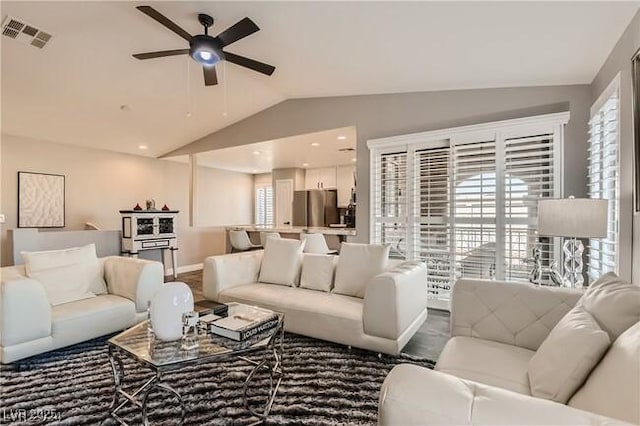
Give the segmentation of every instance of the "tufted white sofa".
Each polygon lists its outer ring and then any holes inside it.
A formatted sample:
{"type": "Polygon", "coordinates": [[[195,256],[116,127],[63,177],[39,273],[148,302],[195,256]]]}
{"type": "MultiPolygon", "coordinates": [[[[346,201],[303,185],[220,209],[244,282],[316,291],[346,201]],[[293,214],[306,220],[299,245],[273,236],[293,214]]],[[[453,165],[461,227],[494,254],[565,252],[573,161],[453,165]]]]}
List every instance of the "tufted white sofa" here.
{"type": "Polygon", "coordinates": [[[52,306],[41,283],[26,276],[25,265],[20,265],[0,268],[0,361],[4,364],[104,335],[124,329],[146,319],[147,303],[164,281],[162,263],[132,258],[111,256],[98,259],[107,287],[107,293],[86,299],[52,306]]]}
{"type": "Polygon", "coordinates": [[[426,279],[426,268],[423,262],[404,262],[393,266],[385,272],[372,278],[367,285],[364,298],[308,289],[295,286],[276,285],[258,282],[264,250],[252,252],[213,256],[204,259],[203,290],[205,298],[220,302],[237,302],[260,306],[285,313],[285,329],[291,332],[338,343],[388,354],[398,354],[427,318],[425,285],[426,279]]]}
{"type": "MultiPolygon", "coordinates": [[[[640,423],[640,321],[627,329],[612,343],[608,351],[575,394],[564,404],[532,396],[528,374],[529,362],[554,327],[574,306],[583,293],[579,290],[480,280],[459,280],[452,292],[451,338],[443,349],[434,371],[412,365],[401,365],[394,368],[386,378],[381,390],[379,408],[379,425],[460,425],[495,424],[602,425],[640,423]]],[[[577,368],[576,361],[570,368],[577,368]]],[[[638,305],[636,315],[640,314],[638,305]]]]}

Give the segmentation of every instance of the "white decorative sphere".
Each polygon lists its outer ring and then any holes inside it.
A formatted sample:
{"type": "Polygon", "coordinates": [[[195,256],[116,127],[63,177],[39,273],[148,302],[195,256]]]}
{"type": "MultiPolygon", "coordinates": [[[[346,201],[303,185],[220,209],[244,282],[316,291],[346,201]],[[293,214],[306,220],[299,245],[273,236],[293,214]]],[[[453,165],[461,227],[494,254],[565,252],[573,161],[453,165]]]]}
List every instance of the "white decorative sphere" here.
{"type": "Polygon", "coordinates": [[[156,292],[151,301],[150,314],[151,325],[155,335],[158,339],[168,341],[181,339],[182,335],[182,314],[186,312],[190,312],[194,310],[194,303],[192,291],[184,282],[170,282],[162,285],[160,289],[156,292]]]}

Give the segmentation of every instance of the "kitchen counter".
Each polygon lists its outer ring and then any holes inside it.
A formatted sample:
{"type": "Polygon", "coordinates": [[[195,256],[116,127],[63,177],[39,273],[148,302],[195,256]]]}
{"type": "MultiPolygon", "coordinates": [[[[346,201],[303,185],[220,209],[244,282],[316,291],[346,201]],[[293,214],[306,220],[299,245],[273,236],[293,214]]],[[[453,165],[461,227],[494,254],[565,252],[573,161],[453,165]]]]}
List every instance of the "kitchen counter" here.
{"type": "Polygon", "coordinates": [[[226,250],[228,254],[232,250],[228,235],[230,230],[246,230],[250,239],[255,244],[260,244],[260,232],[278,232],[282,237],[287,238],[299,239],[299,234],[310,233],[319,233],[323,234],[330,249],[339,251],[341,243],[347,240],[347,237],[352,237],[356,235],[356,228],[350,228],[313,227],[295,226],[289,226],[285,225],[279,226],[249,225],[241,225],[237,226],[230,226],[226,227],[226,250]]]}
{"type": "Polygon", "coordinates": [[[283,225],[279,226],[253,225],[242,225],[240,226],[230,226],[225,229],[228,231],[242,229],[248,232],[277,232],[285,234],[317,233],[321,233],[325,235],[348,236],[356,236],[356,228],[343,228],[321,227],[314,227],[292,226],[283,225]]]}

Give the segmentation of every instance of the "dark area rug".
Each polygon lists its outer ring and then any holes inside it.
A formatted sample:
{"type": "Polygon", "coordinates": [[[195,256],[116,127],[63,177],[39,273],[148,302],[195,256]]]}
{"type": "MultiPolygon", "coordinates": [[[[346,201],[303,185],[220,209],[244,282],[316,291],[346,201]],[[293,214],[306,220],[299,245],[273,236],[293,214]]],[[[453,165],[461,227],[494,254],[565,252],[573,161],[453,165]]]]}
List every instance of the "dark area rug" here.
{"type": "MultiPolygon", "coordinates": [[[[293,334],[287,333],[285,338],[284,377],[267,422],[272,425],[292,424],[307,425],[376,425],[379,390],[386,375],[398,363],[412,363],[433,369],[434,362],[406,355],[378,357],[376,353],[355,349],[293,334]]],[[[118,423],[109,417],[109,407],[113,396],[114,382],[107,354],[106,338],[100,338],[32,358],[28,361],[0,367],[0,424],[15,425],[55,424],[60,425],[114,425],[118,423]]],[[[165,380],[181,394],[186,404],[185,425],[209,425],[248,424],[255,421],[244,408],[242,398],[242,387],[251,367],[246,363],[231,356],[166,373],[165,380]]],[[[151,393],[149,406],[151,425],[178,425],[180,411],[177,399],[165,393],[151,393]]],[[[133,362],[124,362],[127,373],[126,389],[132,391],[152,375],[150,371],[133,362]]],[[[269,384],[268,376],[262,375],[253,382],[252,400],[259,401],[267,392],[269,384]]],[[[142,423],[139,410],[130,406],[118,412],[132,425],[142,423]]]]}

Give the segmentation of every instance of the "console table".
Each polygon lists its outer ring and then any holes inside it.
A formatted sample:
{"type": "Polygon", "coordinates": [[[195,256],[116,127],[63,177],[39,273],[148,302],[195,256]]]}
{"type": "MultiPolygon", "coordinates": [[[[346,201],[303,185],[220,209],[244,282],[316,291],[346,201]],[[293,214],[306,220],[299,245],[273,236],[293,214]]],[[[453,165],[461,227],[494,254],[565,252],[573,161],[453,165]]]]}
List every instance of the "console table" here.
{"type": "Polygon", "coordinates": [[[164,266],[164,252],[170,249],[173,272],[173,278],[177,279],[177,252],[178,248],[177,243],[176,224],[177,214],[180,212],[176,210],[119,210],[122,217],[122,254],[124,254],[136,257],[140,251],[153,250],[162,250],[162,261],[164,266]]]}

